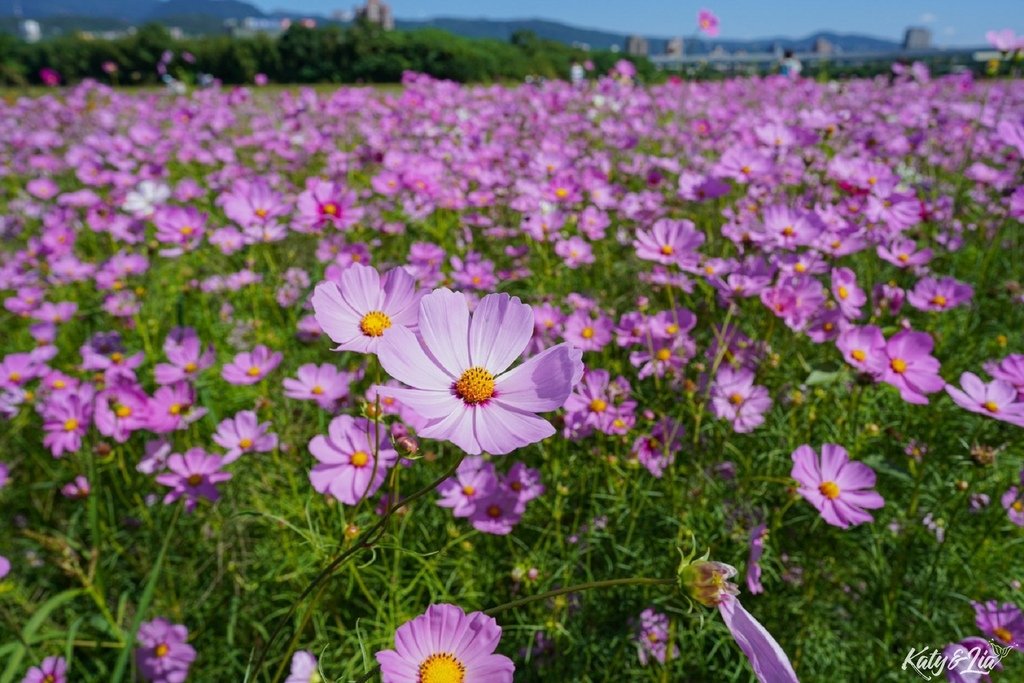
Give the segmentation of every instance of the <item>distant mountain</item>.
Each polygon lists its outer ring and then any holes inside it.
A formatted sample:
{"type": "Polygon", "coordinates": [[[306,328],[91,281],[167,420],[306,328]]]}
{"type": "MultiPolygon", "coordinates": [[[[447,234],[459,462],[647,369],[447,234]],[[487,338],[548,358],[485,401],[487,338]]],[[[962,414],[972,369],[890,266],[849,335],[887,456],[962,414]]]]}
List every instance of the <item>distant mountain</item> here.
{"type": "MultiPolygon", "coordinates": [[[[251,17],[300,18],[310,16],[324,22],[326,18],[285,9],[266,13],[244,0],[0,0],[0,18],[15,16],[18,8],[22,17],[40,19],[68,18],[86,16],[94,19],[107,18],[136,23],[157,21],[186,26],[198,32],[217,32],[225,19],[251,17]]],[[[396,20],[396,27],[401,30],[439,28],[464,37],[507,40],[517,31],[531,31],[541,38],[571,44],[586,44],[596,50],[624,48],[628,36],[624,33],[584,28],[541,19],[496,20],[438,17],[426,20],[396,20]]],[[[719,46],[728,51],[767,52],[777,47],[799,51],[809,51],[818,38],[824,38],[843,52],[886,51],[900,48],[899,42],[867,36],[822,31],[803,38],[778,37],[748,40],[706,40],[683,35],[687,54],[704,54],[719,46]]],[[[647,36],[650,55],[662,53],[670,36],[647,36]]]]}

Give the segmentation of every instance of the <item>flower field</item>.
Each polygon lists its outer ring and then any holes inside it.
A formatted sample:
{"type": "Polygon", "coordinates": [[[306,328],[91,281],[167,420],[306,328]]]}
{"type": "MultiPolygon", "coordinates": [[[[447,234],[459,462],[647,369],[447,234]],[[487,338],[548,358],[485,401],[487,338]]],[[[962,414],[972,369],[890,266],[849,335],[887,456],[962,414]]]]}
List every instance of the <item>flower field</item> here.
{"type": "Polygon", "coordinates": [[[87,681],[394,681],[424,683],[527,681],[911,681],[930,674],[954,681],[1024,681],[1024,83],[930,75],[918,66],[873,80],[822,83],[779,77],[639,86],[610,76],[585,85],[464,86],[407,73],[401,90],[216,88],[183,95],[110,89],[94,82],[0,105],[0,683],[87,681]]]}

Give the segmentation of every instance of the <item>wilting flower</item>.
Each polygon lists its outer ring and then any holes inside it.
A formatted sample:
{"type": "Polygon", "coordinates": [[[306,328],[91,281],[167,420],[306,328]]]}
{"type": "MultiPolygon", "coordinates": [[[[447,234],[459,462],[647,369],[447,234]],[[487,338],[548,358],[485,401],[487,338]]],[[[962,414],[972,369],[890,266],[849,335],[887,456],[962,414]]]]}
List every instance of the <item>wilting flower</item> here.
{"type": "Polygon", "coordinates": [[[283,358],[283,354],[279,352],[271,352],[265,345],[258,345],[250,352],[245,352],[237,354],[231,363],[222,367],[222,377],[231,384],[240,385],[254,384],[260,381],[278,366],[283,358]]]}
{"type": "Polygon", "coordinates": [[[168,457],[166,464],[169,471],[158,475],[155,481],[172,489],[163,498],[164,504],[170,504],[184,496],[186,511],[193,511],[200,497],[214,502],[220,497],[216,485],[232,478],[232,474],[220,470],[224,462],[220,456],[208,454],[201,448],[191,448],[184,455],[175,453],[168,457]]]}
{"type": "Polygon", "coordinates": [[[383,280],[374,268],[354,263],[341,274],[339,283],[324,281],[316,286],[312,300],[317,322],[326,334],[339,345],[335,350],[368,353],[375,352],[385,332],[394,326],[415,330],[419,313],[419,303],[424,293],[418,291],[415,279],[402,268],[395,268],[384,275],[383,280]]]}
{"type": "Polygon", "coordinates": [[[1018,607],[1011,603],[1000,604],[995,601],[989,601],[985,603],[972,602],[975,612],[975,619],[977,627],[988,635],[998,640],[1001,644],[1009,646],[1024,653],[1024,615],[1018,607]]]}
{"type": "Polygon", "coordinates": [[[363,419],[341,414],[333,419],[328,428],[328,436],[318,435],[309,442],[309,450],[319,462],[310,472],[309,477],[314,489],[319,492],[329,494],[344,504],[355,505],[365,498],[373,495],[385,481],[388,471],[398,460],[398,453],[386,444],[387,434],[386,426],[363,419]]]}
{"type": "Polygon", "coordinates": [[[385,371],[411,388],[378,387],[380,395],[393,397],[430,421],[418,431],[420,436],[451,441],[468,453],[503,454],[551,436],[555,431],[551,424],[533,413],[552,411],[562,406],[582,374],[581,352],[564,343],[545,350],[512,370],[507,369],[528,345],[535,324],[532,308],[505,294],[491,294],[482,299],[471,317],[465,295],[441,288],[421,299],[419,325],[422,341],[402,326],[386,330],[377,354],[385,371]]]}
{"type": "Polygon", "coordinates": [[[62,657],[51,656],[44,659],[38,666],[32,667],[22,681],[22,683],[69,683],[66,675],[67,669],[67,661],[62,657]]]}
{"type": "Polygon", "coordinates": [[[843,528],[874,520],[872,516],[864,510],[881,508],[884,504],[882,497],[873,490],[876,476],[873,470],[862,463],[850,461],[846,449],[837,444],[822,444],[820,461],[817,453],[808,445],[799,446],[792,454],[794,466],[790,475],[800,483],[798,492],[821,513],[823,519],[829,524],[843,528]]]}
{"type": "Polygon", "coordinates": [[[182,683],[186,678],[191,664],[196,658],[196,650],[187,643],[188,631],[185,626],[172,623],[162,618],[158,618],[140,625],[137,636],[140,647],[134,651],[139,671],[144,678],[152,683],[182,683]]]}
{"type": "Polygon", "coordinates": [[[395,650],[386,650],[376,653],[376,659],[381,664],[382,683],[470,682],[509,683],[513,681],[514,664],[509,658],[494,653],[501,636],[501,629],[493,618],[479,612],[465,614],[459,607],[448,604],[436,604],[430,606],[425,613],[400,626],[395,633],[395,650]]]}

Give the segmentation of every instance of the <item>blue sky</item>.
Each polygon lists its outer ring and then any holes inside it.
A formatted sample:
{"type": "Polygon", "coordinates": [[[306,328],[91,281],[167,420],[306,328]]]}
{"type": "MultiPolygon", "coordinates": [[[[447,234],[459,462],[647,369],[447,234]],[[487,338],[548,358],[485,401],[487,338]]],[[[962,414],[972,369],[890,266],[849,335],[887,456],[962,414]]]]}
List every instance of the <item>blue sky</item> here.
{"type": "MultiPolygon", "coordinates": [[[[707,0],[703,2],[655,0],[389,0],[395,14],[398,18],[419,19],[442,16],[501,18],[546,18],[585,27],[660,36],[693,34],[697,9],[706,6],[721,17],[721,38],[747,38],[781,36],[798,37],[820,30],[866,34],[895,39],[901,38],[905,27],[922,24],[932,29],[935,43],[947,45],[979,45],[984,43],[984,32],[991,28],[1009,27],[1024,33],[1024,0],[707,0]]],[[[358,0],[249,0],[264,10],[286,7],[292,11],[308,11],[327,14],[334,10],[349,10],[358,0]]]]}

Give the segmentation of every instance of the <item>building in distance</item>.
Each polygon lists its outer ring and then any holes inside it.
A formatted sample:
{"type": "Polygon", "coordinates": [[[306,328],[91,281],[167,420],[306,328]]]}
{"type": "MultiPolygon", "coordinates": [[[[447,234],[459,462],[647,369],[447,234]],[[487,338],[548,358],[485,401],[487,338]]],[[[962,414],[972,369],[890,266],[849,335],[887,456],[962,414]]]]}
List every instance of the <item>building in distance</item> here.
{"type": "Polygon", "coordinates": [[[903,50],[923,50],[931,48],[931,31],[926,28],[920,27],[911,27],[906,30],[903,43],[903,50]]]}
{"type": "Polygon", "coordinates": [[[368,23],[378,25],[383,29],[388,31],[393,30],[395,25],[394,19],[390,5],[380,0],[367,0],[365,5],[354,10],[356,20],[362,20],[368,23]]]}
{"type": "Polygon", "coordinates": [[[649,48],[647,39],[638,35],[632,35],[627,38],[626,47],[627,54],[634,56],[647,56],[648,54],[649,48]]]}
{"type": "Polygon", "coordinates": [[[673,56],[682,56],[685,51],[684,39],[681,37],[673,37],[666,42],[664,55],[673,56]]]}

